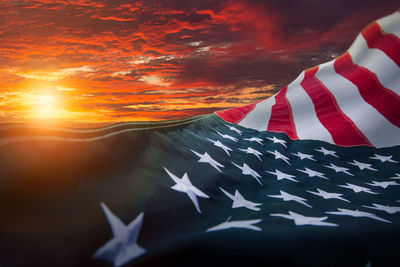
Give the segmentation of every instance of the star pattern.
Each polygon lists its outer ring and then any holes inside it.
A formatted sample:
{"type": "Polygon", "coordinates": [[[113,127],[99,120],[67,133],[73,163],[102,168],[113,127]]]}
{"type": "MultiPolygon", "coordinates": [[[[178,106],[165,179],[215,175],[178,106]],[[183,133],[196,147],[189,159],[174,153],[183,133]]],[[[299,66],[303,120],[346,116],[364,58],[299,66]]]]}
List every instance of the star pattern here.
{"type": "Polygon", "coordinates": [[[319,226],[340,226],[338,225],[333,223],[325,222],[325,220],[329,218],[327,216],[321,217],[307,217],[297,213],[290,211],[289,210],[288,214],[270,214],[270,216],[279,217],[294,220],[295,225],[298,226],[310,225],[319,226]]]}
{"type": "Polygon", "coordinates": [[[192,185],[186,172],[183,176],[182,178],[177,177],[166,168],[164,166],[164,169],[170,177],[176,184],[170,188],[176,191],[186,193],[193,203],[198,213],[201,213],[199,204],[198,203],[197,196],[200,197],[205,198],[209,198],[209,196],[204,193],[194,186],[192,185]]]}
{"type": "Polygon", "coordinates": [[[245,152],[248,154],[252,154],[256,156],[261,162],[262,160],[260,156],[263,155],[262,153],[257,150],[254,149],[250,147],[246,148],[248,149],[240,149],[242,148],[238,149],[245,152]]]}
{"type": "Polygon", "coordinates": [[[104,203],[100,204],[104,212],[112,230],[113,238],[100,248],[93,254],[93,258],[103,259],[112,263],[116,266],[121,266],[146,253],[146,249],[137,244],[137,241],[142,224],[144,215],[144,213],[140,213],[132,222],[126,225],[113,213],[109,209],[104,203]]]}
{"type": "Polygon", "coordinates": [[[302,152],[299,152],[295,153],[291,153],[291,154],[296,156],[300,158],[301,160],[306,159],[313,160],[311,161],[316,161],[313,157],[313,155],[301,153],[302,152]]]}
{"type": "Polygon", "coordinates": [[[374,192],[373,192],[368,188],[367,188],[360,186],[348,183],[345,184],[347,185],[339,185],[340,187],[347,188],[352,190],[356,193],[365,192],[365,193],[374,194],[379,194],[374,192]]]}
{"type": "Polygon", "coordinates": [[[267,171],[265,172],[272,174],[276,176],[277,180],[280,180],[285,179],[295,182],[299,182],[296,180],[292,178],[296,177],[293,175],[287,174],[280,171],[276,169],[275,168],[275,172],[267,171]]]}
{"type": "Polygon", "coordinates": [[[303,198],[293,195],[292,195],[281,190],[279,195],[266,195],[273,198],[280,198],[284,200],[285,201],[294,201],[302,204],[310,208],[312,208],[313,207],[306,203],[307,200],[303,198]]]}
{"type": "Polygon", "coordinates": [[[328,214],[338,215],[343,216],[360,217],[364,217],[373,219],[384,222],[390,223],[391,222],[387,220],[379,217],[374,214],[357,210],[353,210],[338,208],[338,211],[330,212],[325,212],[328,214]]]}
{"type": "Polygon", "coordinates": [[[262,177],[257,173],[257,172],[252,169],[245,163],[243,163],[243,166],[240,166],[232,162],[233,165],[242,170],[242,174],[246,175],[250,175],[251,176],[255,179],[256,179],[259,184],[262,185],[261,181],[258,179],[262,177]]]}
{"type": "Polygon", "coordinates": [[[256,206],[259,206],[263,204],[261,203],[257,203],[247,200],[242,196],[238,190],[236,190],[234,195],[231,194],[226,191],[222,188],[220,186],[220,190],[228,197],[232,200],[233,200],[232,208],[237,208],[244,207],[251,210],[258,211],[261,209],[256,206]]]}
{"type": "MultiPolygon", "coordinates": [[[[213,143],[216,151],[221,152],[213,154],[211,150],[203,153],[190,149],[192,153],[198,157],[197,162],[206,163],[214,168],[205,167],[205,173],[215,169],[220,173],[221,180],[219,195],[212,191],[202,191],[191,183],[186,171],[181,179],[164,167],[165,172],[175,183],[170,189],[187,194],[197,212],[192,212],[197,216],[205,216],[200,209],[199,198],[209,199],[222,204],[232,201],[231,208],[238,209],[242,212],[247,212],[246,220],[231,220],[230,216],[226,221],[207,228],[205,232],[210,232],[233,229],[246,229],[256,231],[262,231],[263,224],[257,226],[262,220],[250,216],[262,216],[269,213],[270,220],[280,220],[285,223],[281,218],[291,220],[285,222],[296,226],[315,226],[338,227],[345,223],[336,224],[328,221],[336,216],[346,216],[356,218],[367,218],[381,222],[390,223],[390,216],[400,212],[400,207],[390,205],[385,201],[385,205],[374,203],[373,198],[364,205],[353,199],[351,194],[366,193],[356,196],[360,198],[369,195],[378,195],[379,199],[384,196],[383,190],[390,190],[400,183],[393,181],[385,181],[377,175],[375,181],[369,177],[364,177],[360,180],[359,172],[350,172],[350,168],[334,164],[344,165],[341,153],[321,147],[318,149],[302,147],[302,152],[296,151],[290,140],[286,141],[275,136],[260,138],[261,134],[247,138],[244,132],[235,127],[225,124],[225,130],[215,131],[223,138],[235,142],[240,142],[235,136],[241,135],[240,139],[262,145],[277,147],[281,150],[286,149],[283,153],[275,149],[266,150],[249,146],[247,148],[224,144],[219,140],[212,139],[205,136],[202,140],[213,143]],[[246,179],[238,179],[233,182],[226,179],[234,172],[238,173],[238,168],[242,174],[253,178],[262,186],[262,177],[258,171],[264,170],[265,185],[261,188],[267,192],[263,195],[268,201],[253,202],[243,196],[239,191],[245,192],[240,187],[232,188],[235,184],[248,183],[246,179]],[[321,216],[311,217],[294,212],[292,207],[313,210],[314,214],[320,212],[321,216]],[[274,213],[268,212],[268,203],[282,207],[290,205],[283,213],[274,213]],[[285,191],[279,189],[277,181],[286,180],[294,183],[285,184],[285,191]],[[353,206],[354,210],[332,206],[345,203],[349,203],[353,206]],[[367,185],[373,187],[380,187],[379,194],[362,185],[367,185]],[[290,161],[293,157],[285,156],[290,154],[301,160],[293,161],[293,168],[290,161]],[[350,179],[361,184],[345,183],[342,179],[350,179]],[[286,164],[276,161],[279,170],[273,166],[275,160],[283,160],[286,164]],[[379,211],[378,215],[358,209],[379,211]],[[328,203],[321,206],[324,210],[317,206],[319,202],[328,203]],[[324,179],[302,179],[307,177],[316,177],[324,179]],[[319,166],[324,166],[326,172],[320,171],[319,166]],[[237,151],[245,152],[254,156],[248,156],[237,151]],[[270,179],[272,174],[276,179],[270,179]],[[327,189],[329,193],[319,188],[327,189]],[[243,159],[249,160],[244,164],[243,159]],[[227,160],[233,164],[226,164],[227,160]],[[235,162],[243,162],[241,165],[235,162]],[[291,194],[286,191],[297,193],[291,194]]],[[[126,227],[102,202],[102,207],[111,226],[113,233],[113,238],[97,251],[92,257],[106,260],[117,266],[124,265],[147,251],[137,244],[137,239],[143,219],[143,213],[139,214],[137,218],[126,227]]],[[[386,163],[399,163],[390,155],[367,154],[367,158],[372,159],[372,163],[359,162],[357,157],[348,162],[348,156],[346,163],[362,170],[376,171],[384,166],[394,166],[386,163]]],[[[392,172],[390,178],[400,180],[400,174],[392,172]]],[[[208,185],[204,187],[210,190],[208,185]]],[[[189,147],[200,147],[197,145],[189,147]]]]}
{"type": "Polygon", "coordinates": [[[326,167],[334,170],[336,173],[341,172],[342,172],[351,176],[355,176],[354,175],[350,173],[348,168],[337,166],[331,163],[329,164],[331,165],[323,165],[326,167]]]}
{"type": "Polygon", "coordinates": [[[253,225],[261,222],[261,219],[257,219],[255,220],[245,220],[227,221],[222,223],[215,226],[211,227],[206,230],[206,232],[210,232],[215,231],[224,230],[233,228],[246,229],[257,231],[261,231],[261,228],[253,225]]]}
{"type": "Polygon", "coordinates": [[[339,158],[336,154],[336,152],[334,151],[328,150],[323,147],[319,148],[321,149],[315,149],[315,150],[324,154],[325,156],[330,155],[334,157],[339,158]]]}
{"type": "Polygon", "coordinates": [[[230,130],[235,132],[239,134],[240,135],[242,135],[242,131],[232,126],[228,125],[226,125],[230,130]]]}
{"type": "Polygon", "coordinates": [[[215,140],[208,138],[206,139],[211,142],[216,146],[219,147],[224,150],[225,153],[229,156],[230,156],[230,151],[232,151],[232,149],[226,146],[218,140],[215,141],[215,140]]]}
{"type": "Polygon", "coordinates": [[[297,169],[299,171],[305,173],[310,177],[320,177],[318,178],[328,179],[328,178],[324,176],[324,174],[310,169],[306,167],[305,166],[305,170],[297,169]]]}
{"type": "Polygon", "coordinates": [[[393,177],[390,178],[392,179],[399,179],[400,181],[400,173],[395,173],[395,176],[393,177]]]}
{"type": "Polygon", "coordinates": [[[261,139],[256,137],[252,137],[250,138],[244,138],[244,140],[251,142],[256,142],[261,145],[263,145],[262,141],[264,140],[261,139]]]}
{"type": "Polygon", "coordinates": [[[342,198],[342,195],[344,194],[334,193],[329,193],[318,188],[317,187],[317,192],[310,191],[306,191],[308,192],[315,195],[319,196],[325,199],[336,199],[341,200],[346,202],[350,202],[349,200],[342,198]]]}
{"type": "Polygon", "coordinates": [[[387,162],[395,163],[399,163],[399,162],[392,159],[393,155],[387,156],[380,155],[376,154],[375,153],[373,157],[370,157],[370,159],[373,159],[381,161],[382,163],[387,162]]]}
{"type": "Polygon", "coordinates": [[[221,134],[221,133],[217,131],[217,132],[222,138],[227,139],[228,139],[234,142],[238,142],[238,139],[229,135],[225,134],[221,134]]]}
{"type": "Polygon", "coordinates": [[[383,205],[372,203],[373,206],[362,205],[364,207],[381,211],[384,211],[390,214],[394,214],[398,212],[400,212],[400,207],[392,206],[383,205]]]}
{"type": "Polygon", "coordinates": [[[201,159],[198,160],[198,162],[204,163],[208,163],[209,164],[221,173],[222,173],[221,169],[219,168],[224,168],[224,165],[221,164],[215,160],[206,152],[203,154],[201,154],[193,150],[190,150],[201,159]]]}
{"type": "Polygon", "coordinates": [[[372,181],[372,183],[366,183],[369,185],[377,187],[381,187],[385,189],[389,186],[391,186],[400,185],[400,184],[396,183],[398,182],[392,181],[384,181],[382,182],[372,181]]]}
{"type": "Polygon", "coordinates": [[[378,170],[371,167],[373,165],[369,164],[360,162],[356,160],[353,160],[353,162],[349,162],[347,163],[358,167],[359,167],[360,170],[368,169],[369,170],[376,171],[378,170]]]}
{"type": "Polygon", "coordinates": [[[266,151],[269,153],[274,155],[275,157],[275,159],[280,159],[287,163],[287,164],[291,165],[289,161],[289,158],[288,158],[279,152],[280,151],[274,150],[273,152],[271,151],[266,151]]]}
{"type": "Polygon", "coordinates": [[[279,139],[274,136],[272,138],[268,137],[266,138],[274,142],[275,143],[276,143],[280,144],[286,148],[287,148],[286,141],[282,139],[279,139]]]}

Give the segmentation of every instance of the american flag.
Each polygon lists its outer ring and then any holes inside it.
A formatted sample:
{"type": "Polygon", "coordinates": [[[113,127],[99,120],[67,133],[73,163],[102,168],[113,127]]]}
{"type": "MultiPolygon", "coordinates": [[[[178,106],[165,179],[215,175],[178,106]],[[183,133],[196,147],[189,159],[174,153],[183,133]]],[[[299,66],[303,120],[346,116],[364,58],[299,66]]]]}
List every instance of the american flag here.
{"type": "Polygon", "coordinates": [[[333,61],[304,71],[297,79],[274,96],[253,105],[183,120],[157,123],[125,123],[94,129],[69,129],[50,127],[36,134],[25,135],[36,126],[7,125],[1,128],[0,172],[1,176],[0,264],[7,266],[141,266],[145,265],[194,266],[214,265],[225,266],[315,266],[400,266],[398,254],[400,247],[400,196],[399,73],[399,46],[400,12],[396,13],[369,25],[358,37],[348,52],[333,61]]]}
{"type": "Polygon", "coordinates": [[[399,11],[395,13],[372,23],[361,32],[346,53],[331,61],[303,71],[294,81],[273,96],[263,101],[234,109],[217,112],[220,117],[229,122],[261,131],[284,132],[293,140],[311,139],[324,141],[342,146],[366,145],[381,148],[400,144],[400,15],[399,11]]]}

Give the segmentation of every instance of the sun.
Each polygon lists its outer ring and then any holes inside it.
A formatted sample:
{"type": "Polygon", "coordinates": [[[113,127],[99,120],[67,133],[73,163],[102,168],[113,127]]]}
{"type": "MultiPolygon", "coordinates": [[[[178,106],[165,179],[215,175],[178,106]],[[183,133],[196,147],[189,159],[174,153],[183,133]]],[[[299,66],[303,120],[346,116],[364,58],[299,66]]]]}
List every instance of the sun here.
{"type": "Polygon", "coordinates": [[[57,117],[58,110],[55,99],[55,96],[51,95],[36,95],[35,98],[35,103],[33,107],[32,114],[35,118],[44,119],[52,119],[57,117]]]}
{"type": "Polygon", "coordinates": [[[39,94],[32,93],[24,95],[24,102],[28,115],[31,119],[38,120],[44,120],[46,121],[59,118],[61,114],[61,109],[58,103],[56,96],[51,94],[39,94]]]}

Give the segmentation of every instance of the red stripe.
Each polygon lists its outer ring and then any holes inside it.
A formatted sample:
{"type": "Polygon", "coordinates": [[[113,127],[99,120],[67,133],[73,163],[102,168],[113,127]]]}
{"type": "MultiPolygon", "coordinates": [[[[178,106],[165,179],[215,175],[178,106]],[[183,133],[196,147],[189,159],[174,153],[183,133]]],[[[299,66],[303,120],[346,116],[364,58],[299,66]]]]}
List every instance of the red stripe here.
{"type": "Polygon", "coordinates": [[[400,128],[400,98],[397,94],[381,85],[376,75],[367,69],[353,63],[350,54],[347,52],[335,60],[334,67],[336,72],[350,81],[357,86],[360,93],[364,100],[372,106],[388,120],[393,124],[400,128]]]}
{"type": "Polygon", "coordinates": [[[271,115],[268,126],[267,131],[279,132],[283,132],[287,134],[292,140],[297,140],[298,138],[296,130],[293,119],[292,110],[290,105],[286,97],[287,86],[280,90],[280,91],[275,97],[276,102],[272,107],[271,111],[271,115]]]}
{"type": "Polygon", "coordinates": [[[236,124],[240,122],[245,116],[253,110],[258,102],[255,103],[243,106],[236,108],[228,109],[216,112],[217,115],[227,122],[236,124]]]}
{"type": "Polygon", "coordinates": [[[337,145],[349,146],[356,145],[372,145],[369,141],[355,125],[353,121],[344,114],[339,107],[335,98],[328,88],[319,80],[315,76],[315,74],[318,70],[318,66],[305,70],[305,76],[301,84],[301,85],[310,97],[314,105],[317,116],[322,125],[328,130],[332,137],[332,138],[337,145]]]}
{"type": "Polygon", "coordinates": [[[377,22],[373,22],[373,23],[366,27],[361,33],[370,48],[375,48],[380,50],[386,54],[389,57],[400,67],[400,39],[393,34],[388,33],[384,33],[377,22]]]}

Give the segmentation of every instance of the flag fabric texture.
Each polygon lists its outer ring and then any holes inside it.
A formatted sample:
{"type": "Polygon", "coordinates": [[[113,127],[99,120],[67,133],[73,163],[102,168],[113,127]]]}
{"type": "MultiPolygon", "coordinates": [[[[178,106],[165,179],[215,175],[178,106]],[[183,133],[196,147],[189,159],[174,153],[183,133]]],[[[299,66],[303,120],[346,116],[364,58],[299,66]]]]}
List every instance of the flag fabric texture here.
{"type": "Polygon", "coordinates": [[[255,104],[182,120],[149,123],[124,123],[90,129],[72,129],[31,125],[2,125],[0,129],[0,266],[400,266],[400,134],[399,129],[400,107],[399,103],[400,73],[400,12],[396,13],[373,23],[363,30],[349,50],[337,59],[305,71],[294,81],[274,96],[255,104]]]}
{"type": "Polygon", "coordinates": [[[295,80],[272,97],[257,103],[216,113],[226,121],[261,131],[284,132],[293,140],[312,139],[324,141],[342,146],[364,145],[378,147],[386,147],[400,144],[400,17],[399,11],[395,13],[372,23],[363,30],[358,36],[348,51],[334,60],[303,71],[295,80]]]}

